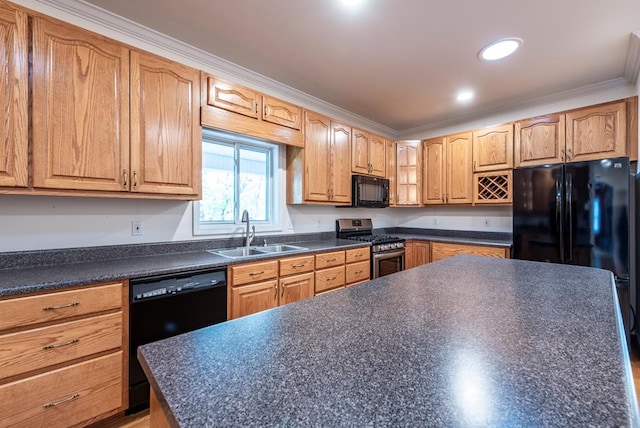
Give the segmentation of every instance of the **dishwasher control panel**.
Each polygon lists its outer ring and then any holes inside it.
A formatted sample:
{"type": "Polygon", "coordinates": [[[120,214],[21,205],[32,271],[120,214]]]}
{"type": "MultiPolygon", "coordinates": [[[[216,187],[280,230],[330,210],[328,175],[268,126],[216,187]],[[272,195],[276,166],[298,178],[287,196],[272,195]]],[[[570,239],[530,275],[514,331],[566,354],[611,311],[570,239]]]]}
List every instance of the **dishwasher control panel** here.
{"type": "Polygon", "coordinates": [[[202,271],[137,279],[130,281],[130,298],[132,303],[147,299],[173,295],[186,292],[199,290],[205,288],[222,286],[226,287],[226,268],[209,271],[202,271]]]}

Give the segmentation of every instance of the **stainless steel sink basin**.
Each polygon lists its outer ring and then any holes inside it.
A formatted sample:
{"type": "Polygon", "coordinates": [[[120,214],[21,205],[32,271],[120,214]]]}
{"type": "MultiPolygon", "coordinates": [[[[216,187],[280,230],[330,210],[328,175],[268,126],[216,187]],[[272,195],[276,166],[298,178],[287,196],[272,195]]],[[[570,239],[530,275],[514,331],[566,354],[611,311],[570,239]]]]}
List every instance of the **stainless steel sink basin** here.
{"type": "Polygon", "coordinates": [[[245,247],[241,247],[239,248],[210,251],[211,253],[219,255],[226,257],[233,258],[245,257],[255,255],[263,255],[267,252],[257,250],[259,249],[252,247],[247,248],[245,247]]]}
{"type": "Polygon", "coordinates": [[[272,245],[258,247],[257,249],[265,253],[276,253],[292,251],[301,250],[305,250],[308,248],[298,246],[283,244],[276,244],[272,245]]]}
{"type": "Polygon", "coordinates": [[[233,258],[248,257],[248,256],[272,254],[300,250],[305,250],[308,248],[284,244],[275,244],[271,245],[258,247],[241,247],[229,249],[209,250],[212,254],[220,255],[224,257],[233,258]]]}

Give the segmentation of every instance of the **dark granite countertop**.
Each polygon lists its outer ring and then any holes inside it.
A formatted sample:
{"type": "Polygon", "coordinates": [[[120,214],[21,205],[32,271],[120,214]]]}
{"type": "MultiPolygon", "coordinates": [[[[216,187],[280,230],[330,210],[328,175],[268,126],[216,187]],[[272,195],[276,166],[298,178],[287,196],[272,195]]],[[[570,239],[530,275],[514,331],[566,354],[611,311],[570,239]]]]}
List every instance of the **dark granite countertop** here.
{"type": "Polygon", "coordinates": [[[228,426],[640,426],[628,355],[611,273],[600,269],[463,255],[436,262],[341,290],[139,347],[138,357],[172,425],[184,427],[228,426]]]}
{"type": "Polygon", "coordinates": [[[0,269],[0,297],[56,290],[85,284],[173,273],[219,267],[234,264],[312,253],[341,249],[355,248],[370,245],[365,243],[332,238],[312,241],[295,242],[295,245],[307,248],[303,250],[252,256],[232,259],[204,251],[184,252],[101,260],[92,260],[84,262],[62,263],[44,266],[35,266],[23,268],[0,269]]]}
{"type": "MultiPolygon", "coordinates": [[[[269,243],[287,243],[305,247],[309,250],[235,259],[226,258],[211,253],[205,250],[237,247],[242,245],[242,238],[234,238],[180,242],[97,247],[6,253],[0,253],[0,297],[15,296],[28,293],[51,291],[86,284],[211,268],[263,259],[324,251],[343,248],[358,247],[370,244],[335,239],[335,231],[294,235],[260,236],[257,241],[267,238],[269,243]]],[[[511,245],[510,234],[493,232],[461,231],[396,227],[375,230],[376,233],[391,234],[407,239],[424,239],[434,241],[471,243],[504,246],[511,245]]]]}

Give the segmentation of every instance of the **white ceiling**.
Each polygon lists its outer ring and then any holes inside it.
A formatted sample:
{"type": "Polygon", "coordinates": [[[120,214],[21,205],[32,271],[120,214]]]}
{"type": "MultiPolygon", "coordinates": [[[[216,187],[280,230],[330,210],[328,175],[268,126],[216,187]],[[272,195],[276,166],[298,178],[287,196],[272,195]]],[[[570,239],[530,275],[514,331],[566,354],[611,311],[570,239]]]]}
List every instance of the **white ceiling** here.
{"type": "Polygon", "coordinates": [[[399,132],[458,117],[469,117],[542,97],[623,77],[632,34],[640,28],[640,0],[444,0],[368,0],[358,9],[345,9],[338,0],[85,0],[90,3],[182,41],[399,132]],[[478,51],[489,42],[509,36],[522,38],[525,45],[511,57],[491,64],[477,59],[478,51]],[[475,90],[477,98],[463,106],[455,101],[455,94],[464,87],[475,90]]]}

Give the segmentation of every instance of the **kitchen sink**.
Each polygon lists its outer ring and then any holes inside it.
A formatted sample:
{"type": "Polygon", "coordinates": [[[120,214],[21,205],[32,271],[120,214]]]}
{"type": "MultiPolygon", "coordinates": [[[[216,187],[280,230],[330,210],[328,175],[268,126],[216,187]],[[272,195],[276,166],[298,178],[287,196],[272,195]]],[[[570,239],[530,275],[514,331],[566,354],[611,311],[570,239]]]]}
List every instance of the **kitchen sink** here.
{"type": "Polygon", "coordinates": [[[272,254],[301,250],[305,250],[308,248],[284,244],[275,244],[271,245],[258,247],[241,247],[229,249],[213,250],[209,250],[211,253],[225,257],[232,258],[248,257],[248,256],[272,254]]]}
{"type": "Polygon", "coordinates": [[[267,253],[278,253],[292,251],[302,250],[306,250],[308,248],[291,245],[283,244],[275,244],[266,246],[258,247],[258,250],[267,253]]]}
{"type": "Polygon", "coordinates": [[[239,248],[228,249],[220,250],[211,250],[210,252],[214,254],[220,255],[225,257],[234,258],[245,257],[255,255],[263,255],[267,252],[261,251],[254,247],[241,247],[239,248]]]}

